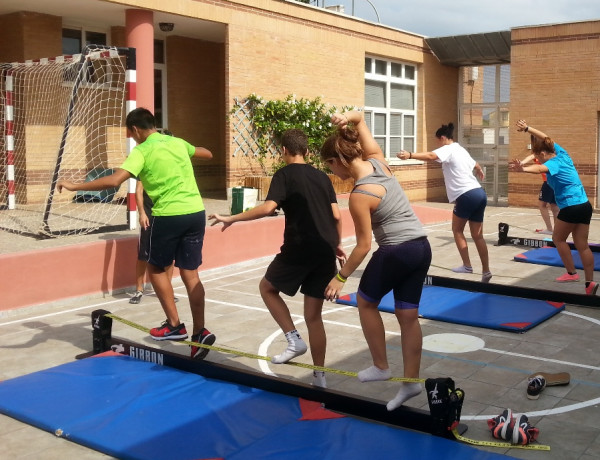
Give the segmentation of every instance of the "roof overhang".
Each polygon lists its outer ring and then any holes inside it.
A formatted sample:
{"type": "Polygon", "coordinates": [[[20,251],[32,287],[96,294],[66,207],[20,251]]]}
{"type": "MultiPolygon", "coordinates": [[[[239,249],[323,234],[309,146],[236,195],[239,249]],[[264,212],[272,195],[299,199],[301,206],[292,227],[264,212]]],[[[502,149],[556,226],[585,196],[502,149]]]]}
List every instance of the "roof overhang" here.
{"type": "Polygon", "coordinates": [[[430,38],[426,38],[425,41],[442,64],[455,67],[503,64],[510,63],[511,31],[500,31],[498,32],[492,32],[476,34],[430,38]]]}

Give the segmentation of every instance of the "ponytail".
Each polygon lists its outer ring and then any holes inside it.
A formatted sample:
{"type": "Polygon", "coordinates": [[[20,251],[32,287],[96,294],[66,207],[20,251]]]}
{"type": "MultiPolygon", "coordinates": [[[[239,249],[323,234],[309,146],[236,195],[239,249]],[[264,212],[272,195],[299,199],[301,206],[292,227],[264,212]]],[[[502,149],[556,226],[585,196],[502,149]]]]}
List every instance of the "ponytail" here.
{"type": "Polygon", "coordinates": [[[437,138],[441,138],[443,136],[447,138],[448,139],[452,139],[453,141],[453,136],[454,126],[451,122],[447,124],[449,125],[443,125],[437,130],[435,134],[437,138]]]}

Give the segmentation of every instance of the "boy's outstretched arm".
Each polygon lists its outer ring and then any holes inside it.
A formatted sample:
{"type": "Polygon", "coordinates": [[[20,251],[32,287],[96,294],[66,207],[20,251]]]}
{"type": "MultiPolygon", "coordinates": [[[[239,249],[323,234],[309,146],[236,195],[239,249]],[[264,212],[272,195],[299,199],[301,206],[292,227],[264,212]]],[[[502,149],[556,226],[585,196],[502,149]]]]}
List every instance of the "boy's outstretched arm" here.
{"type": "Polygon", "coordinates": [[[213,226],[219,223],[223,223],[222,231],[223,231],[235,222],[254,220],[262,218],[273,214],[277,207],[277,203],[269,199],[262,204],[239,214],[229,216],[225,216],[218,214],[212,214],[208,216],[208,219],[214,221],[210,224],[213,226]]]}
{"type": "Polygon", "coordinates": [[[59,193],[64,189],[71,191],[78,191],[83,190],[88,191],[99,191],[120,186],[123,182],[132,177],[130,172],[120,168],[117,168],[113,174],[106,176],[87,182],[74,183],[70,181],[60,180],[57,183],[56,188],[59,193]]]}

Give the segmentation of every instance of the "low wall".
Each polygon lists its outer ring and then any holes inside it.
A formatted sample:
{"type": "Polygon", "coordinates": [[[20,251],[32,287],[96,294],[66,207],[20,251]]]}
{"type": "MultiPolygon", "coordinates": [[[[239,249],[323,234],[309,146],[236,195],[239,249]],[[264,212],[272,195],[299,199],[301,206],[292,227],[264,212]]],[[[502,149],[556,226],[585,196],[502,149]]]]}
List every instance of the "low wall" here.
{"type": "MultiPolygon", "coordinates": [[[[97,241],[89,243],[35,251],[0,255],[0,284],[2,295],[0,302],[0,311],[52,302],[71,297],[79,297],[101,292],[108,293],[120,291],[135,285],[135,262],[137,258],[137,237],[97,241]]],[[[200,271],[221,267],[277,253],[282,243],[285,220],[282,215],[253,221],[236,223],[223,232],[221,226],[207,227],[203,253],[203,262],[200,271]]],[[[414,205],[416,212],[423,224],[451,220],[451,211],[414,205]]],[[[354,226],[348,209],[341,209],[343,238],[354,236],[354,226]]]]}

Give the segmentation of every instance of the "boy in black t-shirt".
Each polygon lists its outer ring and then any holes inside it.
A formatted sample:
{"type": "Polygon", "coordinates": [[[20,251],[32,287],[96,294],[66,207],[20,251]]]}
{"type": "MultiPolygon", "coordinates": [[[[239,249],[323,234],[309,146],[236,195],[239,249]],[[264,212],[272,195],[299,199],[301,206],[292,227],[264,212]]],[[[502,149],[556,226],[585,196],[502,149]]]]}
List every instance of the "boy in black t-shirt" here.
{"type": "MultiPolygon", "coordinates": [[[[340,244],[341,236],[341,216],[332,184],[326,174],[307,164],[304,157],[308,151],[308,141],[305,133],[297,129],[290,129],[283,134],[281,140],[283,158],[287,166],[275,172],[265,202],[257,207],[233,216],[209,215],[212,225],[222,222],[224,230],[235,222],[253,220],[271,215],[277,208],[283,209],[285,216],[284,241],[279,253],[269,266],[259,285],[261,295],[272,316],[285,334],[288,344],[284,352],[273,357],[271,361],[276,364],[284,363],[306,352],[307,347],[294,325],[288,308],[279,292],[293,297],[299,289],[304,296],[304,315],[308,331],[312,358],[315,366],[324,367],[326,344],[326,336],[321,314],[326,286],[336,272],[336,257],[342,266],[347,257],[340,244]]],[[[326,387],[324,372],[314,371],[312,385],[326,387]]]]}

